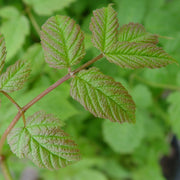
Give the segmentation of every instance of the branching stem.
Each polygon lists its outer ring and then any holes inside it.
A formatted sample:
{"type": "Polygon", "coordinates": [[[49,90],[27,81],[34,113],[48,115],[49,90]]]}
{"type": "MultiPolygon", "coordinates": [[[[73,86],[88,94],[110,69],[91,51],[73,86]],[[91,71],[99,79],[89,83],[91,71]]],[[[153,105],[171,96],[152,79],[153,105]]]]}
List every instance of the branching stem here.
{"type": "Polygon", "coordinates": [[[17,102],[7,93],[3,91],[0,90],[0,93],[4,94],[16,107],[18,110],[21,110],[21,108],[17,102]]]}
{"type": "MultiPolygon", "coordinates": [[[[21,111],[18,111],[17,115],[16,115],[11,123],[5,131],[1,138],[0,143],[0,155],[2,155],[2,152],[3,146],[5,142],[8,135],[20,118],[22,116],[23,116],[26,111],[33,105],[54,89],[64,82],[69,79],[73,76],[80,71],[84,69],[90,65],[103,57],[103,54],[101,54],[86,63],[72,72],[71,72],[66,75],[49,87],[36,97],[28,103],[22,108],[21,107],[21,111]]],[[[15,102],[14,100],[13,102],[15,102]]]]}
{"type": "Polygon", "coordinates": [[[16,107],[18,110],[22,115],[24,126],[26,126],[26,122],[24,113],[22,109],[18,103],[7,93],[3,91],[0,91],[0,93],[4,94],[16,107]]]}

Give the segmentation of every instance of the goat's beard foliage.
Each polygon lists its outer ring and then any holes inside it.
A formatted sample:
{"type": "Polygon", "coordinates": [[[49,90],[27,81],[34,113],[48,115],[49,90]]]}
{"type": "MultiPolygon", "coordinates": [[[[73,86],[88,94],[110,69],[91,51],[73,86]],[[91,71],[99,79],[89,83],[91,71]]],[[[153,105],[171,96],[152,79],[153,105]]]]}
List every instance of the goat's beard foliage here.
{"type": "MultiPolygon", "coordinates": [[[[128,91],[124,88],[120,82],[116,82],[112,78],[105,75],[96,68],[91,68],[87,70],[83,70],[78,73],[75,71],[71,72],[71,67],[79,63],[85,55],[84,40],[84,34],[80,29],[79,25],[75,24],[75,21],[65,16],[58,15],[50,18],[47,21],[42,27],[41,36],[41,41],[45,56],[45,60],[51,67],[59,69],[67,68],[72,76],[71,87],[71,96],[80,103],[95,116],[111,120],[113,122],[124,123],[122,122],[135,123],[135,105],[133,100],[128,91]]],[[[109,6],[94,11],[90,26],[92,33],[92,40],[93,44],[107,60],[123,68],[129,68],[133,69],[140,68],[157,68],[165,66],[176,61],[161,48],[156,46],[158,40],[158,36],[147,32],[142,25],[135,23],[130,23],[119,28],[117,14],[110,4],[109,6]]],[[[49,115],[43,112],[37,112],[27,119],[26,126],[21,128],[14,128],[8,136],[8,142],[13,152],[20,158],[26,157],[32,160],[39,167],[51,169],[57,169],[73,163],[81,158],[77,146],[74,142],[62,129],[61,123],[53,115],[49,115]]],[[[19,61],[8,68],[0,77],[0,91],[7,93],[16,91],[22,88],[30,72],[29,64],[25,61],[19,61]]],[[[4,66],[6,55],[6,51],[4,39],[0,34],[0,73],[4,66]]]]}

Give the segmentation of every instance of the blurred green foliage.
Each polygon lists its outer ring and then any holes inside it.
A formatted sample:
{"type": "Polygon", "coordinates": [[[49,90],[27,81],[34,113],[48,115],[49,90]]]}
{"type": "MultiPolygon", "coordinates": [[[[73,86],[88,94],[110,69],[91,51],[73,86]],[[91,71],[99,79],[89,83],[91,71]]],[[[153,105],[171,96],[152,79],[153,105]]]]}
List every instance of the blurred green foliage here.
{"type": "MultiPolygon", "coordinates": [[[[35,105],[27,111],[27,116],[38,110],[44,109],[49,113],[53,113],[65,122],[65,130],[74,137],[74,140],[78,143],[83,159],[78,163],[61,170],[52,172],[47,170],[38,169],[39,178],[46,180],[52,179],[71,180],[128,180],[166,180],[163,176],[159,161],[162,156],[170,152],[170,142],[169,138],[172,134],[176,134],[180,139],[180,70],[178,66],[174,65],[170,65],[164,68],[151,70],[152,69],[129,70],[121,68],[102,59],[94,64],[104,73],[111,76],[117,81],[119,81],[130,91],[137,106],[137,121],[134,125],[125,123],[121,124],[113,123],[94,117],[86,111],[76,102],[69,96],[69,82],[65,83],[49,94],[35,105]]],[[[32,71],[30,79],[23,90],[13,93],[12,96],[20,105],[24,105],[28,102],[35,96],[68,72],[61,70],[59,71],[50,67],[45,63],[39,37],[37,30],[49,17],[58,14],[68,15],[79,23],[85,33],[86,51],[86,55],[82,62],[89,60],[98,53],[90,41],[91,37],[89,29],[90,18],[92,14],[92,10],[114,3],[114,7],[117,11],[120,25],[131,22],[138,22],[144,25],[147,31],[160,35],[160,45],[180,63],[180,53],[179,49],[180,43],[180,0],[115,0],[89,0],[91,1],[80,0],[0,0],[0,32],[4,35],[8,52],[7,57],[6,67],[19,59],[24,59],[32,63],[32,71]]],[[[18,180],[26,167],[33,167],[37,169],[32,163],[26,160],[21,160],[13,156],[6,143],[4,151],[9,157],[8,162],[9,166],[14,178],[18,180]]],[[[1,96],[0,119],[0,136],[16,114],[16,109],[6,98],[1,96]]],[[[0,174],[0,179],[3,179],[2,174],[0,174]]]]}

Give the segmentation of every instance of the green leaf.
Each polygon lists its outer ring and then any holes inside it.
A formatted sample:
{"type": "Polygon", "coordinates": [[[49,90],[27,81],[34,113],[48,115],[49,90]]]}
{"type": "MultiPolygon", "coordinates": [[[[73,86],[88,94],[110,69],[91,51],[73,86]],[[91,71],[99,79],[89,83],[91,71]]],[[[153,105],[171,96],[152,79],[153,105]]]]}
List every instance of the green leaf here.
{"type": "Polygon", "coordinates": [[[9,92],[13,92],[18,90],[22,88],[30,73],[30,69],[29,64],[24,61],[17,61],[16,63],[7,68],[6,72],[1,75],[0,78],[0,90],[2,91],[9,92]]]}
{"type": "MultiPolygon", "coordinates": [[[[178,13],[168,11],[167,9],[163,8],[164,9],[159,9],[151,10],[147,15],[144,21],[145,28],[150,32],[155,33],[157,33],[163,36],[166,36],[173,37],[173,36],[175,32],[179,32],[180,27],[179,20],[179,10],[178,13]],[[166,20],[166,23],[163,21],[166,20]]],[[[168,7],[170,4],[171,3],[168,3],[168,7]]],[[[179,5],[176,4],[177,8],[179,5]]],[[[173,9],[174,11],[174,8],[173,9]]]]}
{"type": "Polygon", "coordinates": [[[147,8],[146,10],[148,0],[135,0],[137,1],[131,0],[114,0],[112,1],[116,4],[118,15],[118,17],[120,25],[126,24],[130,22],[135,22],[142,23],[143,20],[146,14],[147,8]]]}
{"type": "Polygon", "coordinates": [[[134,124],[125,123],[121,124],[116,123],[112,123],[106,120],[103,124],[103,136],[104,140],[115,152],[123,154],[129,154],[134,152],[137,147],[141,144],[144,134],[144,123],[143,125],[144,118],[140,116],[142,115],[139,112],[137,115],[137,122],[134,124]]]}
{"type": "Polygon", "coordinates": [[[49,179],[56,180],[54,179],[67,180],[93,180],[91,179],[98,180],[108,180],[107,176],[101,171],[93,168],[94,166],[95,168],[97,164],[92,165],[89,167],[87,166],[88,160],[89,159],[82,160],[75,164],[59,170],[55,173],[53,171],[49,171],[39,172],[41,173],[40,176],[44,179],[49,179]],[[82,161],[86,162],[87,163],[82,163],[82,161]]]}
{"type": "Polygon", "coordinates": [[[118,35],[118,40],[122,42],[126,41],[131,42],[144,43],[148,43],[157,44],[158,42],[158,36],[150,33],[146,32],[145,28],[140,24],[138,23],[128,23],[130,24],[123,25],[120,29],[118,35]]]}
{"type": "Polygon", "coordinates": [[[5,41],[3,36],[2,35],[1,33],[0,36],[0,75],[2,71],[5,63],[6,55],[7,53],[6,52],[5,41]]]}
{"type": "Polygon", "coordinates": [[[151,92],[147,86],[139,84],[140,85],[136,85],[133,90],[132,92],[132,96],[134,100],[137,107],[141,109],[146,109],[152,105],[153,103],[152,96],[151,92]]]}
{"type": "Polygon", "coordinates": [[[157,163],[149,164],[146,163],[146,165],[142,166],[134,171],[133,174],[133,180],[144,180],[142,179],[151,180],[166,180],[166,179],[162,173],[162,167],[158,164],[160,163],[155,162],[157,163]],[[153,168],[153,172],[152,170],[153,168]]]}
{"type": "Polygon", "coordinates": [[[176,83],[176,79],[177,73],[179,69],[179,67],[177,66],[175,66],[171,65],[173,66],[168,66],[164,68],[158,69],[145,69],[142,74],[143,75],[141,75],[146,82],[148,82],[153,85],[154,83],[155,87],[158,83],[158,85],[161,84],[166,86],[167,85],[175,85],[176,83]]]}
{"type": "Polygon", "coordinates": [[[23,0],[25,3],[31,6],[32,6],[32,7],[37,14],[42,15],[52,15],[52,13],[57,12],[55,11],[61,10],[65,8],[71,4],[73,2],[75,2],[75,0],[60,0],[62,1],[56,0],[50,0],[52,1],[46,0],[23,0]]]}
{"type": "Polygon", "coordinates": [[[26,157],[33,161],[36,165],[43,168],[54,169],[58,169],[66,166],[73,163],[75,161],[79,160],[80,156],[79,151],[76,146],[77,146],[65,132],[61,128],[61,124],[58,119],[53,116],[54,115],[47,114],[43,112],[38,112],[28,118],[26,127],[18,128],[14,128],[8,136],[8,142],[10,146],[12,151],[20,158],[26,157]]]}
{"type": "Polygon", "coordinates": [[[95,47],[102,51],[102,52],[106,52],[109,48],[111,46],[115,43],[117,42],[117,38],[118,28],[119,24],[118,23],[117,14],[111,6],[110,4],[108,7],[95,10],[93,13],[94,16],[91,18],[90,29],[92,32],[92,41],[95,47]]]}
{"type": "Polygon", "coordinates": [[[113,46],[105,53],[105,58],[106,56],[107,60],[118,65],[123,68],[129,68],[133,69],[146,67],[151,68],[157,68],[165,66],[171,63],[175,63],[176,61],[161,48],[156,46],[152,44],[138,43],[119,42],[113,46]]]}
{"type": "Polygon", "coordinates": [[[0,28],[1,33],[4,35],[7,48],[7,58],[8,60],[14,56],[22,47],[25,41],[26,36],[29,34],[29,22],[26,16],[21,15],[19,11],[16,8],[8,6],[3,8],[0,11],[0,15],[2,18],[3,22],[1,27],[0,28]]]}
{"type": "Polygon", "coordinates": [[[114,81],[112,78],[107,76],[103,74],[96,68],[91,68],[88,70],[83,70],[76,76],[75,76],[71,82],[71,96],[79,102],[89,111],[95,116],[102,118],[110,119],[111,121],[116,122],[116,121],[121,123],[124,122],[135,122],[135,106],[133,101],[131,97],[128,93],[126,89],[119,83],[114,81]]]}
{"type": "Polygon", "coordinates": [[[45,58],[46,62],[52,67],[61,69],[62,68],[66,68],[76,64],[83,58],[85,54],[84,45],[84,35],[82,31],[80,29],[79,25],[75,24],[75,21],[66,16],[62,16],[58,15],[50,18],[47,21],[42,27],[41,36],[41,42],[44,50],[45,58]]]}
{"type": "Polygon", "coordinates": [[[114,180],[118,180],[129,179],[131,178],[131,172],[127,169],[125,169],[115,158],[113,159],[108,159],[106,160],[105,158],[105,162],[102,163],[102,167],[99,168],[103,168],[101,169],[105,172],[107,172],[105,173],[109,175],[107,176],[114,180]]]}
{"type": "Polygon", "coordinates": [[[23,59],[28,60],[30,62],[32,71],[31,74],[31,76],[35,76],[35,75],[43,73],[42,72],[42,68],[44,67],[43,65],[45,64],[44,59],[43,51],[42,47],[40,43],[36,43],[34,44],[28,48],[22,58],[23,59]],[[41,68],[41,72],[40,70],[41,68]]]}

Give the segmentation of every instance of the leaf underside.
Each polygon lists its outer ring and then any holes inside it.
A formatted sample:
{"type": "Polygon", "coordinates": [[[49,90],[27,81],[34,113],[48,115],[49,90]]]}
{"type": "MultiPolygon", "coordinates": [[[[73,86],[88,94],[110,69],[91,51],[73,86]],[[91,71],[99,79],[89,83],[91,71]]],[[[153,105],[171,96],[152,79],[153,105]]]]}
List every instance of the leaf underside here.
{"type": "Polygon", "coordinates": [[[80,29],[79,25],[75,24],[75,21],[66,16],[62,16],[58,15],[50,18],[47,21],[42,27],[41,36],[41,40],[42,46],[44,50],[45,58],[46,61],[51,67],[60,69],[65,68],[67,68],[80,62],[80,60],[84,57],[85,53],[84,44],[84,35],[82,31],[80,29]]]}
{"type": "Polygon", "coordinates": [[[6,52],[5,41],[3,36],[2,35],[1,33],[0,36],[0,75],[2,71],[5,63],[6,55],[7,53],[6,52]]]}
{"type": "Polygon", "coordinates": [[[8,67],[5,73],[3,73],[0,77],[0,90],[7,92],[13,92],[18,90],[22,88],[26,80],[27,80],[31,70],[30,69],[29,63],[28,63],[24,61],[17,61],[16,63],[8,67]]]}
{"type": "Polygon", "coordinates": [[[20,158],[26,157],[34,162],[38,166],[42,168],[54,169],[58,169],[66,166],[71,164],[75,161],[80,159],[79,149],[78,151],[77,146],[71,138],[61,129],[61,125],[58,120],[53,115],[47,114],[43,112],[38,112],[31,116],[27,120],[27,126],[22,128],[14,128],[8,136],[8,142],[10,146],[12,151],[20,158]]]}
{"type": "Polygon", "coordinates": [[[112,78],[107,76],[103,74],[96,68],[91,68],[88,70],[82,70],[71,82],[71,96],[79,102],[89,111],[95,116],[102,118],[110,119],[111,121],[116,122],[135,122],[135,105],[131,97],[128,93],[126,89],[119,83],[114,81],[112,78]]]}
{"type": "Polygon", "coordinates": [[[125,42],[123,41],[129,42],[144,43],[148,43],[157,44],[158,42],[158,37],[157,35],[146,32],[145,28],[141,24],[137,23],[128,23],[130,24],[126,24],[121,27],[118,33],[118,40],[121,42],[125,42]]]}
{"type": "Polygon", "coordinates": [[[110,46],[111,46],[117,41],[118,25],[119,27],[117,16],[117,14],[111,6],[110,4],[108,7],[95,10],[93,13],[94,16],[91,18],[90,29],[92,32],[92,41],[94,46],[103,52],[106,52],[110,46]]]}
{"type": "Polygon", "coordinates": [[[165,66],[171,63],[175,63],[176,61],[163,50],[163,49],[152,44],[147,43],[133,43],[123,42],[119,42],[113,46],[105,53],[105,58],[106,56],[107,60],[118,65],[123,68],[131,68],[131,69],[147,67],[148,68],[157,68],[165,66]]]}

